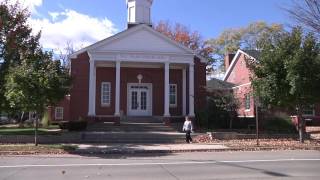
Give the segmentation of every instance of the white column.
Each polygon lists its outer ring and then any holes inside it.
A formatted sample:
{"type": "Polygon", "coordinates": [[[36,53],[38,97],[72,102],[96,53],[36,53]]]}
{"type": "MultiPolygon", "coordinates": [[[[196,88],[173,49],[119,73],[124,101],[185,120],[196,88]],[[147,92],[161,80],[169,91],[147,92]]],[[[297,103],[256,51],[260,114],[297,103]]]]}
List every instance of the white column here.
{"type": "Polygon", "coordinates": [[[95,112],[96,94],[96,68],[94,62],[94,60],[90,59],[89,80],[89,103],[88,112],[88,116],[95,116],[95,112]]]}
{"type": "Polygon", "coordinates": [[[165,71],[164,86],[164,116],[170,116],[169,107],[169,62],[166,62],[165,65],[165,71]]]}
{"type": "Polygon", "coordinates": [[[185,116],[186,114],[186,70],[187,69],[183,68],[182,73],[182,115],[185,116]]]}
{"type": "Polygon", "coordinates": [[[117,116],[120,116],[120,61],[116,61],[116,79],[115,94],[115,114],[113,115],[117,116]]]}
{"type": "Polygon", "coordinates": [[[189,115],[190,117],[194,117],[195,116],[194,111],[194,66],[193,62],[192,65],[190,62],[189,67],[189,115]]]}

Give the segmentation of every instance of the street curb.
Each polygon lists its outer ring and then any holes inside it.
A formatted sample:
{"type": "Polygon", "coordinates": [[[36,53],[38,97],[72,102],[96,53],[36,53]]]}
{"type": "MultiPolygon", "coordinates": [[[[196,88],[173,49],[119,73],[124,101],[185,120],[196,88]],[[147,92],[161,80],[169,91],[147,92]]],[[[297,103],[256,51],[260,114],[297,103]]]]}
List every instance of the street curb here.
{"type": "Polygon", "coordinates": [[[174,153],[195,152],[215,152],[236,151],[267,151],[288,150],[320,150],[320,146],[316,146],[318,147],[302,148],[292,148],[280,149],[269,147],[263,147],[241,148],[232,148],[210,149],[195,149],[173,150],[122,150],[94,151],[78,150],[72,151],[68,153],[43,153],[35,151],[0,151],[0,156],[9,155],[38,155],[43,154],[62,155],[66,154],[73,155],[123,155],[144,154],[167,154],[174,153]]]}

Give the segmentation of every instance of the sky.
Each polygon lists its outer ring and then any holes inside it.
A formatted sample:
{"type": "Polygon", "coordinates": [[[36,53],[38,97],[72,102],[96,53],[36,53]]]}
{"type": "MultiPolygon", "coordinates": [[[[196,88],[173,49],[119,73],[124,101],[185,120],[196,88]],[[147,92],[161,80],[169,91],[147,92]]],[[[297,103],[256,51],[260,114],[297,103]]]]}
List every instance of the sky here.
{"type": "MultiPolygon", "coordinates": [[[[42,31],[41,43],[44,48],[51,49],[55,51],[62,50],[68,43],[73,45],[76,50],[108,37],[126,29],[127,21],[126,0],[10,0],[13,1],[19,1],[22,5],[30,10],[31,14],[29,22],[35,32],[42,31]]],[[[151,12],[151,18],[153,23],[163,20],[173,23],[181,23],[194,31],[198,31],[205,39],[214,38],[218,36],[224,29],[241,27],[245,26],[254,21],[264,21],[268,23],[281,23],[285,25],[292,23],[288,15],[281,9],[291,5],[291,0],[154,0],[151,12]]]]}

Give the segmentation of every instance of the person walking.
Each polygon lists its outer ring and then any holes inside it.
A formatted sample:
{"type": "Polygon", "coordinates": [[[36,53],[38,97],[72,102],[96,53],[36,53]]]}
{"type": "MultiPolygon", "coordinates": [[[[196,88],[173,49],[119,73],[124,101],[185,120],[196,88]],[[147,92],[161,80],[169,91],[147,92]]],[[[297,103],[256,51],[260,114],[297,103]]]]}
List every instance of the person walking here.
{"type": "Polygon", "coordinates": [[[186,142],[188,143],[192,143],[191,132],[193,132],[193,128],[192,123],[189,117],[187,116],[185,117],[185,121],[183,127],[182,131],[183,130],[185,133],[186,131],[186,142]]]}

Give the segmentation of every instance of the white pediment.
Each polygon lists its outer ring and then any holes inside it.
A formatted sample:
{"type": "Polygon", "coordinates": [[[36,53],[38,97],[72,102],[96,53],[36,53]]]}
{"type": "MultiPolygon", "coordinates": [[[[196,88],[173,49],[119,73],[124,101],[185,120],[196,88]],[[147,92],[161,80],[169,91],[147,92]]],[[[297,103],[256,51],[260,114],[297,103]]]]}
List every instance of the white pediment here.
{"type": "Polygon", "coordinates": [[[152,28],[146,25],[142,24],[128,29],[110,37],[93,44],[78,51],[70,55],[69,58],[76,58],[80,54],[84,52],[88,52],[90,59],[94,60],[107,61],[124,61],[134,61],[139,62],[146,61],[163,62],[167,61],[179,63],[193,63],[194,59],[194,55],[201,59],[202,62],[207,62],[207,60],[200,56],[196,55],[194,51],[172,40],[163,34],[158,32],[152,28]]]}
{"type": "Polygon", "coordinates": [[[104,40],[97,44],[90,50],[97,52],[108,52],[112,51],[133,52],[152,52],[163,53],[186,54],[192,54],[192,51],[173,41],[168,38],[157,32],[151,28],[144,25],[139,26],[141,27],[135,27],[131,29],[125,31],[114,36],[109,39],[104,40]]]}

